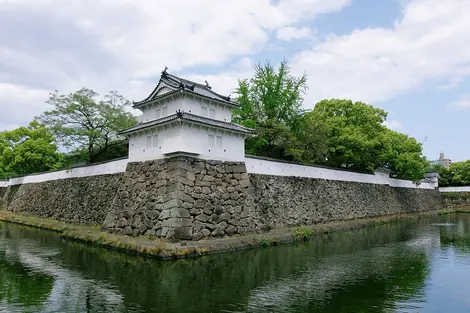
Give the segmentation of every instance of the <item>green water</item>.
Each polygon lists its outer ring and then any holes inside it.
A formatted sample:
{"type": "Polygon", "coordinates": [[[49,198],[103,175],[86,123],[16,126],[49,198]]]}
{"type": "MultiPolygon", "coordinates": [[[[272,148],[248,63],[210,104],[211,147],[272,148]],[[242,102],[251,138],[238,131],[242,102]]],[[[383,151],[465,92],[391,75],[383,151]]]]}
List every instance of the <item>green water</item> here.
{"type": "Polygon", "coordinates": [[[453,312],[470,312],[470,214],[456,214],[414,221],[404,221],[392,224],[320,236],[308,243],[216,255],[194,260],[184,260],[172,262],[159,262],[125,255],[66,241],[53,233],[0,222],[0,312],[262,312],[453,312]]]}

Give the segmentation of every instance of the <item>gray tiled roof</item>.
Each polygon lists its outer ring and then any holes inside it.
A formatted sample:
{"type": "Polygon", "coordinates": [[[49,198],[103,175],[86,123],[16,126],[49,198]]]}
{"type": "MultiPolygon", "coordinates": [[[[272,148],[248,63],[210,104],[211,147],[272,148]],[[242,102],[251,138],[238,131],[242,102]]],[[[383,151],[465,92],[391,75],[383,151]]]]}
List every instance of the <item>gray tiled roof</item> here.
{"type": "Polygon", "coordinates": [[[138,102],[134,102],[134,108],[149,102],[169,95],[177,92],[178,91],[185,92],[191,94],[200,96],[208,99],[213,100],[219,101],[233,106],[238,106],[239,104],[231,100],[229,96],[224,96],[213,91],[208,84],[201,84],[167,73],[165,69],[165,71],[163,71],[159,82],[157,86],[147,98],[143,100],[138,102]],[[158,96],[157,93],[162,87],[167,87],[172,90],[171,92],[158,96]]]}
{"type": "Polygon", "coordinates": [[[230,130],[241,133],[245,133],[248,134],[252,132],[252,129],[244,127],[238,124],[221,121],[188,113],[180,111],[175,114],[149,122],[139,124],[130,128],[121,131],[120,134],[127,134],[154,126],[163,124],[171,122],[178,119],[220,128],[230,130]]]}

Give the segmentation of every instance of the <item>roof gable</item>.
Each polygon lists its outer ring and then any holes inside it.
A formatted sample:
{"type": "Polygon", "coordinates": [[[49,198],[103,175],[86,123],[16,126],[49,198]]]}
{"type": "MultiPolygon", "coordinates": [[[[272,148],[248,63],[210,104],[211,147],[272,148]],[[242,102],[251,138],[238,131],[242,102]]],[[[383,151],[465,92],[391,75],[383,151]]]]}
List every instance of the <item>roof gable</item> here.
{"type": "Polygon", "coordinates": [[[165,68],[157,85],[150,95],[145,99],[138,102],[134,102],[134,108],[144,104],[157,99],[162,96],[171,92],[176,92],[178,91],[185,92],[199,96],[207,99],[225,103],[226,104],[234,106],[238,106],[238,103],[231,100],[230,96],[224,96],[213,91],[210,85],[205,80],[205,84],[197,83],[168,73],[166,68],[165,68]]]}
{"type": "Polygon", "coordinates": [[[155,96],[160,96],[173,91],[175,91],[166,86],[161,86],[163,87],[158,88],[155,94],[155,96]]]}

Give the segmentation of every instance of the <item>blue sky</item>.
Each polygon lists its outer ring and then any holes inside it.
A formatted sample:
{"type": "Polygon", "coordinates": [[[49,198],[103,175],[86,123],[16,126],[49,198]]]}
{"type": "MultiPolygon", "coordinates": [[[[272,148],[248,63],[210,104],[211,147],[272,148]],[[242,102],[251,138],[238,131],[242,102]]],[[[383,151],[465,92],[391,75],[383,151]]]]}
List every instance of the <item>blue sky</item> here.
{"type": "Polygon", "coordinates": [[[465,138],[470,131],[470,44],[470,0],[271,0],[199,0],[164,1],[142,0],[93,0],[73,1],[51,0],[0,0],[0,130],[24,125],[45,109],[48,93],[56,89],[65,94],[86,86],[103,94],[110,90],[116,90],[131,100],[142,100],[152,89],[165,65],[171,72],[202,81],[207,79],[215,90],[227,94],[235,90],[237,79],[250,76],[254,64],[268,60],[277,63],[284,58],[289,59],[294,74],[308,73],[309,90],[303,106],[311,109],[317,101],[324,98],[347,98],[372,104],[389,112],[388,127],[408,134],[423,142],[425,156],[435,160],[441,151],[454,161],[470,159],[470,148],[465,138]]]}

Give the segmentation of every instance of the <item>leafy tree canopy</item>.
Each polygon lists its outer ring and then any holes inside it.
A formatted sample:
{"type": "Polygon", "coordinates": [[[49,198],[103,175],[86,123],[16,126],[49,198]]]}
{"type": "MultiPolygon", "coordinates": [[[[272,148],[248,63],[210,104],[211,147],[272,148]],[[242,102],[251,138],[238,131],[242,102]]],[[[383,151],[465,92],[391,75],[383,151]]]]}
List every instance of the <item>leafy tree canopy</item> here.
{"type": "Polygon", "coordinates": [[[43,172],[60,168],[62,159],[62,155],[58,151],[55,139],[51,132],[43,125],[34,120],[26,127],[22,127],[9,131],[4,131],[0,133],[0,176],[6,177],[16,175],[25,175],[39,172],[43,172]]]}
{"type": "Polygon", "coordinates": [[[457,162],[452,163],[449,169],[447,169],[443,166],[439,164],[434,165],[430,169],[430,171],[439,172],[439,187],[458,186],[470,186],[470,160],[465,161],[457,162]]]}
{"type": "Polygon", "coordinates": [[[301,108],[307,85],[307,76],[292,77],[287,61],[282,61],[277,69],[269,63],[255,66],[255,75],[250,79],[240,80],[237,92],[238,96],[237,100],[241,105],[239,109],[234,110],[233,121],[255,129],[254,136],[246,140],[246,153],[251,154],[289,160],[371,172],[382,166],[391,169],[397,177],[418,181],[422,178],[429,164],[422,154],[422,147],[414,138],[391,130],[384,126],[387,116],[385,111],[365,103],[342,99],[326,99],[317,103],[312,111],[306,112],[301,108]]]}
{"type": "Polygon", "coordinates": [[[386,129],[384,136],[385,148],[382,159],[384,160],[385,166],[392,170],[398,177],[418,181],[424,177],[424,175],[429,168],[429,163],[422,153],[422,147],[421,143],[417,142],[415,138],[409,136],[392,130],[386,129]]]}
{"type": "Polygon", "coordinates": [[[451,177],[450,182],[452,186],[469,186],[470,184],[470,160],[466,160],[468,161],[456,162],[452,163],[449,170],[450,174],[451,177]]]}
{"type": "Polygon", "coordinates": [[[343,167],[358,170],[372,171],[383,164],[382,156],[382,152],[384,148],[383,135],[386,129],[383,124],[387,116],[387,112],[361,102],[352,102],[351,100],[330,99],[323,100],[316,104],[314,110],[312,111],[313,119],[324,122],[328,126],[327,137],[327,143],[328,147],[327,151],[325,164],[334,167],[343,167]]]}
{"type": "Polygon", "coordinates": [[[135,118],[125,109],[130,105],[128,100],[114,91],[109,92],[104,98],[104,100],[97,100],[98,94],[91,89],[83,88],[75,92],[67,95],[59,94],[58,91],[51,93],[47,103],[52,106],[52,110],[44,112],[38,119],[43,123],[50,128],[61,144],[75,151],[77,155],[82,154],[84,159],[90,163],[96,162],[102,155],[107,153],[113,145],[122,145],[122,139],[116,134],[121,130],[136,124],[135,118]]]}
{"type": "Polygon", "coordinates": [[[244,79],[239,81],[237,102],[240,104],[240,108],[233,111],[233,121],[255,130],[254,136],[246,140],[246,150],[248,154],[258,155],[282,159],[302,161],[315,160],[315,156],[323,153],[315,151],[324,146],[312,144],[321,141],[321,133],[313,131],[321,128],[309,118],[302,118],[302,103],[307,87],[307,78],[305,74],[299,77],[291,76],[289,63],[284,59],[277,69],[269,62],[264,65],[259,64],[254,67],[255,73],[251,79],[244,79]]]}

